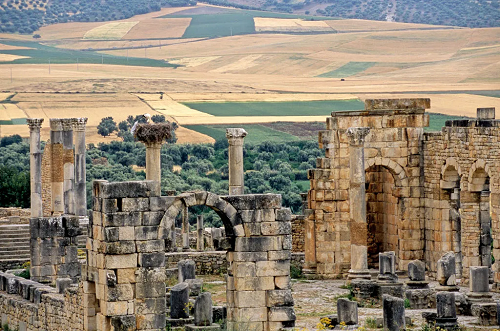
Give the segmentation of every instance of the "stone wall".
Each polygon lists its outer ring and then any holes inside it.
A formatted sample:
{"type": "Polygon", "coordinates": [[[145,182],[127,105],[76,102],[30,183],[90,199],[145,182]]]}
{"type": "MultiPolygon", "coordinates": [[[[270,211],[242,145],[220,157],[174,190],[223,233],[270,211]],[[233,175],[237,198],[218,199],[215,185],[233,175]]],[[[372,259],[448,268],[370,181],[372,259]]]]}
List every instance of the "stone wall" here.
{"type": "Polygon", "coordinates": [[[304,248],[305,228],[304,229],[305,222],[305,217],[302,215],[292,215],[292,252],[304,252],[304,248]]]}
{"type": "Polygon", "coordinates": [[[31,213],[30,209],[16,208],[13,207],[9,208],[0,208],[0,225],[7,224],[28,224],[31,213]]]}
{"type": "Polygon", "coordinates": [[[2,325],[7,324],[11,330],[15,329],[19,330],[42,331],[54,330],[67,331],[83,331],[83,312],[81,290],[77,287],[71,287],[65,290],[65,294],[58,294],[54,288],[38,283],[8,274],[0,273],[0,312],[2,325]]]}

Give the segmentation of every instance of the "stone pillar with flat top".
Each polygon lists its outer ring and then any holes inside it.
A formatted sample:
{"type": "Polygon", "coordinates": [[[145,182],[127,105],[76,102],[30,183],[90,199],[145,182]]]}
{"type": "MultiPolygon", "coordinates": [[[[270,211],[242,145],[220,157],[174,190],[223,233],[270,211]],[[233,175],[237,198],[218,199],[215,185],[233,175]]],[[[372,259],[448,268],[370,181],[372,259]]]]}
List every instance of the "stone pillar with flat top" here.
{"type": "Polygon", "coordinates": [[[41,175],[42,159],[41,146],[40,131],[43,120],[42,118],[28,118],[27,121],[30,131],[30,175],[31,197],[31,217],[43,217],[42,202],[42,182],[41,175]]]}
{"type": "MultiPolygon", "coordinates": [[[[161,183],[161,150],[162,142],[145,142],[146,150],[146,180],[151,180],[161,183]]],[[[159,184],[157,187],[158,191],[157,194],[160,194],[161,187],[159,184]]]]}
{"type": "Polygon", "coordinates": [[[226,131],[226,136],[228,140],[229,144],[229,148],[228,152],[229,158],[229,195],[239,195],[244,194],[244,172],[243,149],[244,138],[248,133],[242,128],[227,128],[226,131]]]}
{"type": "Polygon", "coordinates": [[[74,155],[74,168],[75,172],[74,179],[74,191],[75,211],[75,215],[80,216],[86,216],[87,214],[86,182],[86,148],[85,133],[87,118],[73,118],[74,141],[75,146],[74,155]]]}
{"type": "Polygon", "coordinates": [[[364,146],[365,139],[371,129],[367,127],[349,127],[346,133],[349,139],[350,169],[350,188],[349,192],[350,218],[351,248],[351,266],[348,277],[350,279],[372,279],[368,270],[367,249],[367,230],[366,211],[365,188],[364,146]]]}
{"type": "Polygon", "coordinates": [[[54,118],[50,120],[50,129],[51,149],[52,153],[51,158],[51,177],[52,199],[51,203],[52,214],[56,216],[64,214],[64,171],[63,148],[63,134],[62,119],[54,118]]]}

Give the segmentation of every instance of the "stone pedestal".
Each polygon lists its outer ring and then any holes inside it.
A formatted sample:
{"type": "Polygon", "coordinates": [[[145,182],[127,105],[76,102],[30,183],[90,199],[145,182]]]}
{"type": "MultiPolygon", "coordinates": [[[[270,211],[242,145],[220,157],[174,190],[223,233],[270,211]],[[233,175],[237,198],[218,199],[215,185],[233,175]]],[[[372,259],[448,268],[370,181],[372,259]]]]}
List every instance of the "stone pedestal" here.
{"type": "Polygon", "coordinates": [[[393,297],[386,294],[383,298],[383,324],[384,330],[394,331],[405,330],[406,326],[404,300],[399,298],[393,297]]]}
{"type": "Polygon", "coordinates": [[[195,270],[196,266],[194,261],[192,260],[182,260],[177,263],[178,268],[178,279],[179,283],[184,282],[185,282],[190,279],[195,279],[195,270]]]}
{"type": "Polygon", "coordinates": [[[436,327],[448,330],[453,330],[458,325],[457,320],[456,314],[455,297],[455,293],[443,292],[439,292],[436,296],[437,315],[436,316],[436,327]]]}
{"type": "Polygon", "coordinates": [[[379,253],[379,274],[377,278],[378,282],[393,283],[398,282],[398,277],[396,273],[395,264],[395,254],[394,250],[389,252],[379,253]]]}
{"type": "Polygon", "coordinates": [[[408,265],[408,273],[409,281],[406,282],[407,289],[405,295],[410,303],[410,308],[415,309],[423,309],[430,308],[433,294],[434,296],[434,291],[429,288],[429,282],[425,280],[425,263],[418,260],[413,260],[408,265]]]}
{"type": "Polygon", "coordinates": [[[437,280],[440,285],[436,287],[436,291],[445,292],[455,292],[460,290],[456,284],[456,269],[455,252],[447,252],[438,260],[437,265],[437,280]]]}
{"type": "Polygon", "coordinates": [[[42,203],[42,188],[41,169],[42,159],[41,146],[40,131],[43,120],[42,118],[29,118],[27,121],[30,131],[30,176],[31,198],[31,217],[39,217],[43,216],[42,203]]]}
{"type": "Polygon", "coordinates": [[[469,285],[470,291],[467,295],[467,300],[473,303],[493,303],[492,295],[489,290],[489,276],[490,272],[489,267],[485,266],[472,266],[469,268],[470,272],[470,283],[469,285]]]}
{"type": "MultiPolygon", "coordinates": [[[[145,142],[146,150],[146,179],[149,180],[155,181],[161,184],[161,152],[162,142],[145,142]]],[[[156,194],[160,195],[161,187],[162,186],[158,185],[156,194]]]]}
{"type": "Polygon", "coordinates": [[[339,298],[337,302],[337,308],[338,320],[340,323],[343,322],[347,325],[358,325],[358,307],[356,301],[351,301],[345,298],[339,298]]]}
{"type": "Polygon", "coordinates": [[[73,119],[74,141],[75,148],[74,153],[74,167],[75,171],[74,182],[75,182],[74,186],[75,214],[78,216],[87,216],[87,207],[86,184],[86,150],[85,129],[87,121],[87,118],[77,118],[73,119]]]}
{"type": "Polygon", "coordinates": [[[242,128],[227,128],[226,131],[226,136],[228,140],[229,144],[228,154],[229,160],[229,195],[239,195],[244,194],[244,171],[243,148],[244,138],[248,133],[242,128]]]}
{"type": "Polygon", "coordinates": [[[364,147],[364,141],[370,130],[368,127],[351,127],[346,131],[350,144],[349,149],[350,157],[349,161],[350,171],[350,187],[349,191],[350,221],[351,245],[351,266],[348,277],[350,279],[371,279],[368,269],[367,250],[367,240],[368,236],[367,231],[366,210],[365,187],[364,147]]]}

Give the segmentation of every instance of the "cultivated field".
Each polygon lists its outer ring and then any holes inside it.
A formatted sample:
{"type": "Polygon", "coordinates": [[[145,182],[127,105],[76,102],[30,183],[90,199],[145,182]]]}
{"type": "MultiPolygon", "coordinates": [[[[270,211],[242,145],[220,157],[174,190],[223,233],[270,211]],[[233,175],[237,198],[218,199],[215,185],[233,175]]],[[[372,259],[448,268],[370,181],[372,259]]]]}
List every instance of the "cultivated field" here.
{"type": "MultiPolygon", "coordinates": [[[[214,125],[254,125],[255,132],[269,128],[266,123],[281,122],[321,123],[335,107],[326,101],[399,97],[431,97],[431,107],[429,111],[458,116],[475,116],[476,107],[500,107],[500,28],[476,29],[356,20],[333,20],[264,12],[247,11],[202,5],[188,8],[172,8],[115,22],[67,23],[40,28],[41,44],[28,36],[1,34],[0,43],[0,91],[19,92],[11,101],[28,116],[54,117],[65,116],[89,116],[91,132],[103,116],[113,116],[117,121],[142,113],[162,114],[182,125],[205,126],[213,129],[214,125]],[[118,40],[87,40],[83,38],[97,32],[97,38],[122,38],[118,40]],[[322,105],[317,111],[309,111],[314,103],[322,105]]],[[[186,140],[200,141],[212,138],[181,129],[186,140]]],[[[27,134],[26,126],[2,125],[1,135],[19,130],[27,134]]],[[[356,109],[362,108],[362,103],[357,100],[356,109]]],[[[91,139],[102,139],[90,132],[91,139]]]]}

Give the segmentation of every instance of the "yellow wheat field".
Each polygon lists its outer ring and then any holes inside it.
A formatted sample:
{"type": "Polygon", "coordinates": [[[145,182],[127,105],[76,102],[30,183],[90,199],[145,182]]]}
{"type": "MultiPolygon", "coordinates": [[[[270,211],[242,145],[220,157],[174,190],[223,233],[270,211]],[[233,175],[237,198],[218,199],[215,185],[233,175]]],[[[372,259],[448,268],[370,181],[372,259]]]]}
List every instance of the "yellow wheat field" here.
{"type": "Polygon", "coordinates": [[[199,66],[220,58],[220,56],[208,56],[206,57],[191,57],[176,59],[169,59],[168,61],[169,63],[181,65],[190,68],[199,66]]]}
{"type": "Polygon", "coordinates": [[[83,39],[94,40],[118,40],[123,38],[135,25],[139,23],[137,20],[133,22],[120,22],[108,23],[95,28],[89,31],[84,35],[83,39]]]}
{"type": "Polygon", "coordinates": [[[30,57],[14,55],[10,54],[0,54],[0,62],[8,62],[13,61],[19,59],[28,58],[30,57]]]}
{"type": "Polygon", "coordinates": [[[324,21],[307,21],[300,19],[289,19],[271,18],[267,18],[256,17],[254,18],[255,28],[256,32],[333,32],[334,30],[324,21]]]}

